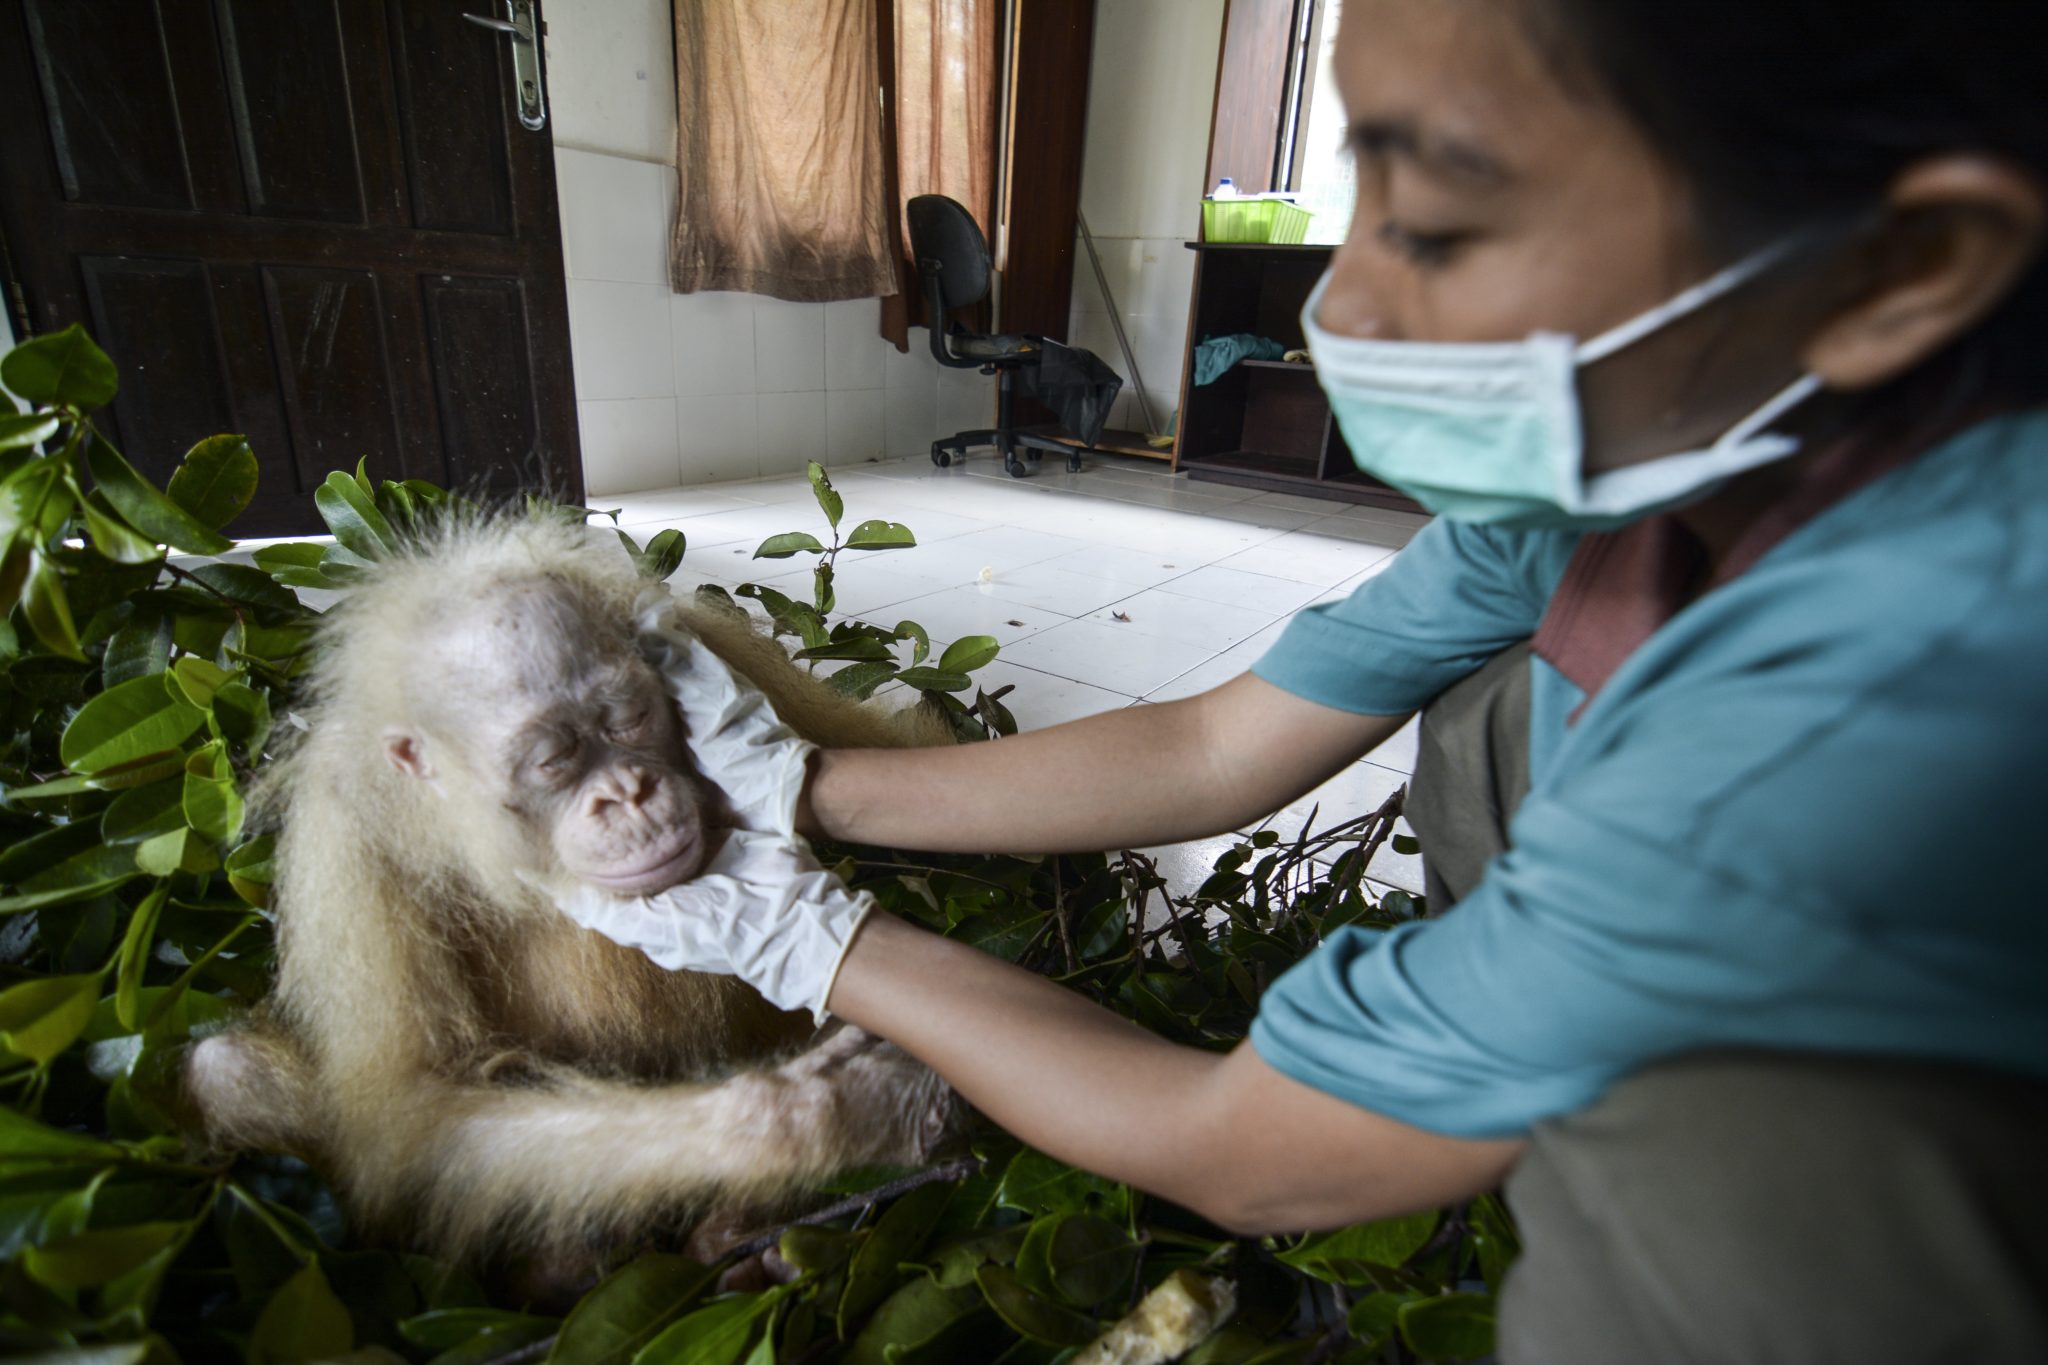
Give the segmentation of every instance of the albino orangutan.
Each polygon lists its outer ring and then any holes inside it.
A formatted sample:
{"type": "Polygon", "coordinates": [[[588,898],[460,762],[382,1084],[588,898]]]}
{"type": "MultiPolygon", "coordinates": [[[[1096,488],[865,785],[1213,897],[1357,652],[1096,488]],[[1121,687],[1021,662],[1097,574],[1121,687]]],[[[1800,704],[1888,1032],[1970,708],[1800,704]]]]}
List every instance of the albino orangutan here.
{"type": "MultiPolygon", "coordinates": [[[[623,895],[652,893],[691,878],[721,839],[718,793],[694,777],[674,703],[636,645],[636,607],[650,588],[621,553],[577,526],[512,519],[448,529],[376,569],[324,621],[300,739],[268,775],[266,805],[281,824],[275,900],[280,946],[275,994],[246,1023],[199,1043],[186,1065],[186,1088],[214,1145],[292,1151],[329,1175],[368,1232],[472,1260],[530,1256],[562,1270],[623,1241],[709,1211],[766,1210],[843,1167],[920,1160],[946,1129],[953,1097],[933,1073],[854,1028],[814,1036],[810,1018],[777,1010],[736,979],[667,971],[568,920],[536,886],[576,883],[623,895]]],[[[841,747],[945,742],[943,727],[850,702],[804,674],[771,639],[728,611],[681,607],[682,619],[809,740],[841,747]]]]}

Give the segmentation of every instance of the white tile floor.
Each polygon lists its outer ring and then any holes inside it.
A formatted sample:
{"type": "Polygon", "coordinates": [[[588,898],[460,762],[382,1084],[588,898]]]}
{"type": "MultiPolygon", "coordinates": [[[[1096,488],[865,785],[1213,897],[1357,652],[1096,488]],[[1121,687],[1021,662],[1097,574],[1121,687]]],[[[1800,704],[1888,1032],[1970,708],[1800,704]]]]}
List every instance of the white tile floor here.
{"type": "MultiPolygon", "coordinates": [[[[832,473],[845,504],[844,528],[874,517],[907,524],[919,540],[915,548],[840,555],[837,612],[891,625],[905,618],[923,623],[937,645],[968,634],[994,635],[1002,656],[976,675],[985,688],[1016,684],[1006,701],[1024,728],[1040,727],[1118,707],[1192,695],[1243,673],[1279,635],[1289,614],[1312,602],[1340,596],[1383,566],[1424,521],[1420,516],[1190,481],[1151,461],[1097,456],[1078,474],[1047,461],[1030,478],[1013,481],[993,458],[979,456],[941,471],[922,459],[857,466],[832,473]]],[[[673,525],[689,542],[676,587],[753,582],[808,596],[812,557],[756,561],[751,552],[767,535],[790,530],[828,531],[803,477],[789,477],[596,498],[594,506],[620,509],[620,525],[640,540],[673,525]]],[[[1290,837],[1313,806],[1322,806],[1319,826],[1368,812],[1407,777],[1414,763],[1413,726],[1280,814],[1280,826],[1290,837]]],[[[1205,841],[1163,851],[1163,866],[1178,885],[1199,879],[1226,841],[1205,841]]],[[[1384,851],[1375,859],[1375,875],[1406,890],[1421,891],[1419,862],[1384,851]]]]}

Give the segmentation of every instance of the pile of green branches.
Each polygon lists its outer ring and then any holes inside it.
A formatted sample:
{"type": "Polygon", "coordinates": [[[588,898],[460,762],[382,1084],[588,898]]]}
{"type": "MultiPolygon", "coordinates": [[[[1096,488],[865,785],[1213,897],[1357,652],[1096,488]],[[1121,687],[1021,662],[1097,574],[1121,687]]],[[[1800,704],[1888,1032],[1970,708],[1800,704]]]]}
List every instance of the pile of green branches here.
{"type": "MultiPolygon", "coordinates": [[[[1491,1350],[1492,1290],[1516,1250],[1512,1225],[1496,1199],[1299,1239],[1236,1239],[1180,1209],[1079,1171],[988,1130],[967,1155],[925,1172],[877,1171],[819,1194],[819,1211],[734,1253],[775,1245],[800,1276],[764,1291],[720,1292],[720,1266],[657,1253],[625,1262],[561,1318],[498,1302],[461,1270],[394,1249],[358,1244],[320,1176],[286,1157],[201,1158],[179,1137],[175,1080],[182,1049],[264,996],[273,966],[270,841],[247,830],[244,797],[302,673],[315,614],[298,590],[343,589],[417,524],[461,503],[434,486],[336,472],[314,494],[333,541],[265,547],[235,563],[225,528],[253,497],[258,464],[243,438],[217,435],[195,445],[162,490],[139,474],[93,424],[116,390],[113,364],[77,327],[28,342],[0,360],[0,405],[0,1265],[0,1350],[41,1359],[95,1363],[225,1359],[483,1362],[1061,1361],[1180,1270],[1229,1282],[1236,1315],[1185,1359],[1199,1363],[1464,1360],[1491,1350]]],[[[1053,977],[1176,1041],[1223,1051],[1243,1039],[1265,984],[1341,924],[1394,925],[1420,912],[1403,894],[1378,894],[1364,874],[1398,816],[1398,802],[1320,833],[1259,830],[1229,850],[1192,894],[1174,894],[1145,857],[941,858],[865,848],[824,849],[844,876],[899,914],[1053,977]]],[[[799,531],[769,539],[759,556],[817,555],[809,602],[745,586],[803,659],[851,697],[911,688],[969,739],[1015,730],[1000,693],[962,698],[997,647],[987,636],[952,642],[935,660],[923,628],[832,619],[839,552],[914,544],[900,522],[864,521],[840,537],[841,498],[811,466],[831,544],[799,531]]],[[[668,578],[686,550],[678,532],[629,548],[650,578],[668,578]]]]}

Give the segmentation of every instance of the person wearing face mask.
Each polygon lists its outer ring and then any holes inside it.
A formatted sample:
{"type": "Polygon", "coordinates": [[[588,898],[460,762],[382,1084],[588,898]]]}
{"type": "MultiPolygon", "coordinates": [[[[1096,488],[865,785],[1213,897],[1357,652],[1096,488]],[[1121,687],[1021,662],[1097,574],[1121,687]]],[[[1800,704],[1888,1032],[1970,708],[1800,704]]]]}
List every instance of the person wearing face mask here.
{"type": "Polygon", "coordinates": [[[1350,599],[1305,610],[1252,673],[1205,695],[947,752],[810,752],[745,688],[649,619],[650,649],[667,670],[707,775],[731,794],[747,825],[698,886],[645,902],[586,897],[566,911],[671,966],[739,973],[781,1004],[831,1012],[898,1042],[1029,1143],[1255,1234],[1343,1225],[1506,1188],[1528,1247],[1503,1296],[1504,1362],[2048,1360],[2048,1187],[2037,1154],[2048,1111],[2048,901],[2034,854],[2048,760],[2048,186],[2048,106],[2038,74],[2048,7],[2019,1],[1348,0],[1336,65],[1360,172],[1356,221],[1302,316],[1319,378],[1357,461],[1440,515],[1350,599]],[[1343,929],[1267,991],[1250,1042],[1225,1058],[1171,1046],[1045,982],[877,912],[817,872],[802,835],[967,852],[1085,850],[1165,843],[1240,827],[1306,792],[1422,713],[1412,819],[1425,847],[1431,916],[1386,932],[1343,929]]]}

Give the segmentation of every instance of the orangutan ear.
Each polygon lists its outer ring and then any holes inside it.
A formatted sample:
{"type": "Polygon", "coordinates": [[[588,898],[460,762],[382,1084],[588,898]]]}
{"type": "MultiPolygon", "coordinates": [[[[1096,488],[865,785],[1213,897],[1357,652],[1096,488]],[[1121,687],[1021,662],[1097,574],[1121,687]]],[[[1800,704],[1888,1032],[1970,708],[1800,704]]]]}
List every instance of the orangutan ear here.
{"type": "Polygon", "coordinates": [[[413,733],[401,729],[393,728],[385,731],[381,738],[386,759],[395,770],[409,777],[430,781],[437,775],[427,757],[423,742],[413,733]]]}

